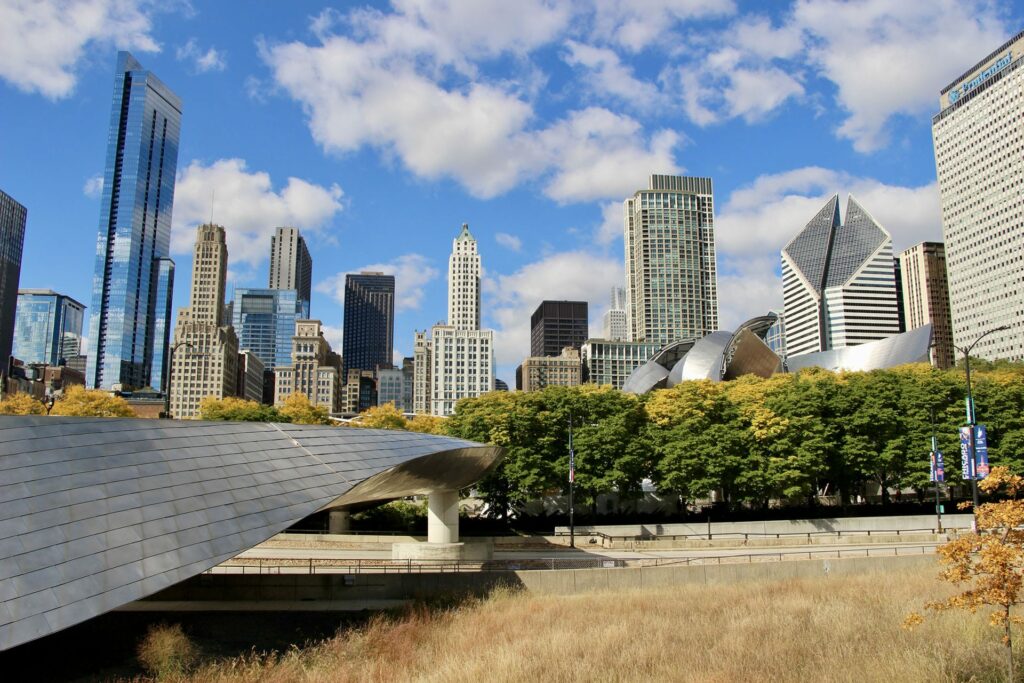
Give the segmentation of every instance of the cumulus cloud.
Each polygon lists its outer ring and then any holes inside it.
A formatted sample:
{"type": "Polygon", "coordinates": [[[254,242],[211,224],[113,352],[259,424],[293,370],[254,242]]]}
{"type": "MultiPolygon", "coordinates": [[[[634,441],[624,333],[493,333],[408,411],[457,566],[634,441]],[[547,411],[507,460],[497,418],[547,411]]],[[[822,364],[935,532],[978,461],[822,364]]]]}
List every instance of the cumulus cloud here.
{"type": "Polygon", "coordinates": [[[624,223],[623,206],[621,202],[609,202],[601,205],[601,213],[602,219],[595,233],[595,238],[599,244],[607,245],[624,236],[624,223]]]}
{"type": "Polygon", "coordinates": [[[144,3],[137,0],[7,0],[0,4],[0,76],[20,90],[30,93],[37,92],[51,99],[59,99],[71,94],[77,81],[76,71],[81,60],[89,52],[113,48],[155,53],[160,47],[151,34],[152,24],[144,3]]]}
{"type": "Polygon", "coordinates": [[[87,179],[83,186],[83,194],[88,197],[93,198],[97,198],[101,196],[104,185],[104,177],[100,173],[87,179]]]}
{"type": "MultiPolygon", "coordinates": [[[[395,276],[395,312],[420,309],[425,293],[424,287],[439,276],[439,270],[430,264],[429,259],[421,254],[409,253],[400,256],[389,262],[369,264],[356,269],[350,272],[378,272],[395,276]]],[[[340,305],[344,306],[345,284],[346,272],[340,272],[316,285],[316,291],[331,295],[340,305]]]]}
{"type": "Polygon", "coordinates": [[[522,244],[522,240],[517,236],[502,232],[495,233],[495,239],[498,244],[512,251],[517,252],[521,250],[522,244]]]}
{"type": "Polygon", "coordinates": [[[613,49],[593,46],[570,40],[566,42],[567,53],[563,58],[566,63],[583,71],[586,82],[591,92],[601,97],[618,100],[634,108],[641,110],[651,110],[659,107],[664,99],[655,84],[636,78],[631,68],[624,64],[618,54],[613,49]]]}
{"type": "Polygon", "coordinates": [[[633,52],[637,52],[666,40],[678,23],[683,20],[728,16],[735,12],[736,7],[732,0],[632,0],[626,3],[619,0],[593,0],[593,22],[592,31],[595,36],[614,43],[633,52]]]}
{"type": "Polygon", "coordinates": [[[195,159],[179,174],[176,182],[172,232],[172,251],[176,253],[190,253],[194,240],[194,228],[212,217],[214,222],[225,227],[232,264],[257,265],[269,257],[270,237],[278,226],[295,226],[308,233],[324,232],[334,217],[343,209],[343,191],[336,183],[326,187],[290,176],[283,188],[275,191],[269,173],[249,170],[244,159],[220,159],[208,165],[195,159]]]}
{"type": "Polygon", "coordinates": [[[223,71],[227,67],[225,53],[217,50],[212,46],[204,51],[200,48],[196,40],[192,38],[183,45],[178,47],[176,51],[176,57],[178,61],[190,62],[197,73],[204,73],[212,71],[223,71]]]}

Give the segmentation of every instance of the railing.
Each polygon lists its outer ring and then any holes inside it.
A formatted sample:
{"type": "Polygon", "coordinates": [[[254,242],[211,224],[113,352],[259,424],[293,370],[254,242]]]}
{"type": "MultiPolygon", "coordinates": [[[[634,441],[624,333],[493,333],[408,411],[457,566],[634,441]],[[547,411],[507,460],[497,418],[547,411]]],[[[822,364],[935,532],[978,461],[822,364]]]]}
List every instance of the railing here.
{"type": "Polygon", "coordinates": [[[509,559],[478,561],[452,560],[402,560],[295,558],[239,558],[209,570],[206,574],[343,574],[436,573],[580,569],[734,564],[792,560],[921,555],[935,551],[935,544],[920,544],[873,548],[807,550],[715,555],[673,558],[561,558],[509,559]]]}
{"type": "MultiPolygon", "coordinates": [[[[743,540],[771,538],[777,539],[788,538],[805,538],[809,541],[814,537],[827,537],[880,536],[928,534],[936,534],[955,530],[952,528],[940,530],[932,528],[880,530],[846,530],[803,532],[723,532],[679,534],[658,534],[648,533],[615,535],[597,531],[575,531],[576,538],[593,536],[611,541],[702,540],[729,539],[743,540]]],[[[570,536],[568,531],[556,530],[553,535],[557,537],[570,536]]]]}

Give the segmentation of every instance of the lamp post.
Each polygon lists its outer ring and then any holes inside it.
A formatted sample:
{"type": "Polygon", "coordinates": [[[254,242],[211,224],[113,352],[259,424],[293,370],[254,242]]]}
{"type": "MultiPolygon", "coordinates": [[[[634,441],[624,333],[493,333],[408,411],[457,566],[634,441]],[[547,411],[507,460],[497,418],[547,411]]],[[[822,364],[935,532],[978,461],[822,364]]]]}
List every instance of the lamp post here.
{"type": "Polygon", "coordinates": [[[929,408],[931,427],[931,470],[934,478],[935,492],[935,509],[937,521],[937,533],[942,533],[940,494],[940,480],[939,455],[935,423],[935,412],[934,407],[929,408]]]}
{"type": "Polygon", "coordinates": [[[173,362],[175,353],[180,346],[185,346],[192,349],[192,344],[187,341],[179,341],[172,346],[170,350],[168,364],[168,370],[166,386],[164,387],[165,399],[165,403],[164,418],[168,420],[171,416],[170,409],[171,380],[173,373],[173,362]]]}
{"type": "Polygon", "coordinates": [[[965,348],[954,347],[964,354],[967,393],[966,402],[966,415],[970,434],[969,438],[968,471],[970,475],[972,490],[972,531],[977,533],[977,509],[979,505],[979,498],[977,482],[977,468],[975,436],[976,417],[972,391],[970,368],[970,352],[980,340],[993,333],[1010,329],[1007,324],[984,332],[965,348]]]}
{"type": "Polygon", "coordinates": [[[575,463],[573,446],[572,419],[572,415],[570,412],[569,419],[569,520],[570,542],[570,547],[575,549],[574,528],[574,491],[575,463]]]}

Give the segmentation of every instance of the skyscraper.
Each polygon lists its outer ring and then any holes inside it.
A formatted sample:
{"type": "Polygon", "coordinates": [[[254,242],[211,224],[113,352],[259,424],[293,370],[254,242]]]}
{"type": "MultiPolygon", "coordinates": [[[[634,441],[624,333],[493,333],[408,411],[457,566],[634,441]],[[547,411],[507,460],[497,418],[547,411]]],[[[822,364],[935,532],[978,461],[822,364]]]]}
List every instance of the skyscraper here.
{"type": "Polygon", "coordinates": [[[250,350],[258,356],[267,370],[291,364],[292,339],[295,333],[296,320],[309,319],[308,303],[299,298],[297,291],[287,289],[235,288],[231,322],[239,341],[239,348],[250,350]]]}
{"type": "Polygon", "coordinates": [[[531,357],[560,356],[564,348],[571,347],[578,350],[589,337],[588,330],[588,303],[584,301],[543,301],[531,316],[531,357]]]}
{"type": "Polygon", "coordinates": [[[85,306],[72,298],[50,290],[34,289],[20,289],[18,293],[13,355],[26,364],[41,363],[55,366],[78,355],[80,351],[85,306]]]}
{"type": "Polygon", "coordinates": [[[610,306],[603,319],[603,338],[608,340],[619,341],[628,339],[626,292],[624,287],[614,286],[611,290],[610,306]]]}
{"type": "Polygon", "coordinates": [[[939,112],[931,120],[939,191],[954,345],[968,347],[984,333],[1005,325],[1011,329],[992,333],[979,342],[972,353],[988,359],[1002,358],[1016,360],[1024,359],[1024,262],[1019,251],[1024,240],[1024,207],[1021,203],[1021,179],[1024,175],[1024,127],[1020,124],[1024,113],[1024,32],[1020,32],[940,91],[939,112]]]}
{"type": "Polygon", "coordinates": [[[11,354],[14,333],[19,281],[27,213],[27,209],[1,190],[0,193],[0,377],[6,377],[11,354]]]}
{"type": "Polygon", "coordinates": [[[481,322],[481,299],[480,295],[481,261],[477,248],[477,242],[468,229],[468,224],[463,223],[459,234],[454,240],[449,262],[449,273],[448,324],[459,330],[479,330],[481,322]]]}
{"type": "Polygon", "coordinates": [[[207,397],[223,398],[236,395],[238,352],[238,340],[231,326],[223,326],[225,285],[228,257],[224,228],[218,225],[205,224],[198,227],[194,251],[190,306],[179,310],[172,349],[170,394],[172,415],[177,418],[189,418],[198,415],[201,401],[207,397]]]}
{"type": "Polygon", "coordinates": [[[269,283],[270,289],[296,290],[300,299],[305,302],[308,311],[311,294],[312,260],[304,239],[296,227],[278,227],[271,239],[271,253],[269,283]]]}
{"type": "Polygon", "coordinates": [[[624,202],[624,212],[627,320],[631,340],[662,345],[683,339],[702,337],[718,329],[717,273],[715,253],[712,180],[708,178],[651,175],[648,189],[638,191],[624,202]]]}
{"type": "Polygon", "coordinates": [[[151,72],[145,70],[127,51],[119,54],[113,95],[95,263],[89,331],[90,344],[86,386],[107,389],[119,384],[128,389],[149,385],[158,390],[164,389],[167,363],[163,353],[169,338],[173,281],[173,262],[168,258],[181,112],[181,100],[151,72]]]}
{"type": "Polygon", "coordinates": [[[289,365],[275,368],[275,405],[281,405],[294,393],[303,394],[313,404],[334,413],[341,409],[343,385],[340,376],[340,360],[324,337],[320,320],[298,320],[295,326],[291,351],[292,360],[289,365]]]}
{"type": "Polygon", "coordinates": [[[345,274],[345,289],[342,351],[343,377],[347,379],[349,369],[374,371],[379,367],[388,367],[392,366],[394,314],[395,276],[376,272],[363,272],[358,274],[345,274]]]}
{"type": "Polygon", "coordinates": [[[953,344],[945,253],[943,243],[924,242],[906,249],[899,257],[901,264],[903,307],[907,329],[912,330],[931,323],[933,332],[933,346],[930,353],[933,365],[940,368],[948,368],[954,366],[955,352],[953,344]]]}
{"type": "Polygon", "coordinates": [[[790,356],[848,347],[898,334],[900,329],[893,261],[892,239],[888,232],[863,209],[851,195],[848,200],[845,223],[840,223],[839,196],[835,195],[781,252],[782,265],[786,353],[790,356]]]}

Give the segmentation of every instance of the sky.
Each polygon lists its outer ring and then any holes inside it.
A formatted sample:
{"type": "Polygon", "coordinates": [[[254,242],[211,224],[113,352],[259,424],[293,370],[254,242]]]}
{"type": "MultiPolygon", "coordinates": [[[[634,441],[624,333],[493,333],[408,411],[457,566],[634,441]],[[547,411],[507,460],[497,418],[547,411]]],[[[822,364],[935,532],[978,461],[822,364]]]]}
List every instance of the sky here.
{"type": "Polygon", "coordinates": [[[496,331],[497,376],[512,384],[514,369],[529,353],[529,316],[543,298],[589,301],[591,335],[599,337],[611,287],[623,284],[622,202],[657,172],[713,178],[721,326],[726,329],[782,304],[779,251],[833,194],[852,194],[893,236],[895,249],[942,238],[930,127],[940,90],[1024,27],[1023,3],[970,0],[803,0],[759,3],[736,0],[400,0],[360,3],[145,0],[0,0],[0,188],[29,208],[20,286],[55,289],[89,304],[116,52],[126,48],[184,100],[171,253],[177,265],[174,309],[188,305],[195,226],[211,219],[228,230],[229,287],[266,287],[271,235],[278,224],[299,226],[314,259],[312,317],[322,320],[333,348],[341,349],[344,273],[373,269],[396,274],[395,359],[412,354],[413,330],[428,328],[447,316],[447,256],[463,222],[479,241],[484,270],[483,325],[496,331]]]}

